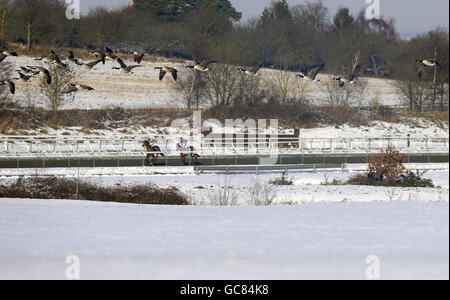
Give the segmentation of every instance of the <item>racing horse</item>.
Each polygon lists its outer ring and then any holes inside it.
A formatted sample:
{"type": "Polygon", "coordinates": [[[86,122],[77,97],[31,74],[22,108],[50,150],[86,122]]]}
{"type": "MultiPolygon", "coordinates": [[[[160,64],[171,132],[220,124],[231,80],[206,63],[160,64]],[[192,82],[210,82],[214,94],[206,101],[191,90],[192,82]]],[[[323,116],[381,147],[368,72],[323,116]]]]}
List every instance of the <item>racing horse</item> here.
{"type": "Polygon", "coordinates": [[[194,159],[194,164],[199,164],[199,162],[198,160],[200,157],[201,156],[196,153],[195,152],[195,148],[192,146],[188,147],[187,148],[185,143],[182,144],[178,143],[177,146],[177,150],[180,151],[181,151],[180,156],[182,161],[184,165],[187,165],[189,163],[185,161],[189,158],[189,157],[194,159]],[[189,153],[184,152],[186,151],[189,151],[189,153]]]}
{"type": "Polygon", "coordinates": [[[145,161],[147,166],[154,166],[159,156],[165,157],[165,156],[162,152],[160,147],[156,145],[152,145],[153,141],[151,141],[147,139],[142,142],[143,143],[142,146],[145,147],[147,152],[145,161]],[[149,159],[152,158],[152,160],[149,159]]]}

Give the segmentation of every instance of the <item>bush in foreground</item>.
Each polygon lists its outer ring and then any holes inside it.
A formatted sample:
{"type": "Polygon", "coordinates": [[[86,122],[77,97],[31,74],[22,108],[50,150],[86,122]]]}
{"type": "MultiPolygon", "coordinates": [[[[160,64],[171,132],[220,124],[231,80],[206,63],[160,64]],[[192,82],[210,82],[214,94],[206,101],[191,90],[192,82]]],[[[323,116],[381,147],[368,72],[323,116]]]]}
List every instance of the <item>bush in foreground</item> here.
{"type": "Polygon", "coordinates": [[[355,176],[351,178],[345,182],[333,182],[334,185],[355,185],[378,186],[398,187],[402,187],[406,188],[409,187],[430,188],[434,188],[435,186],[431,180],[422,178],[423,174],[410,172],[404,176],[402,180],[377,180],[368,176],[365,174],[360,174],[355,176]]]}
{"type": "Polygon", "coordinates": [[[364,174],[359,174],[344,182],[337,180],[330,182],[326,179],[323,183],[325,185],[357,185],[376,186],[399,187],[412,187],[433,188],[435,187],[431,179],[423,179],[424,172],[414,172],[407,170],[403,163],[406,159],[399,151],[392,147],[388,147],[386,150],[382,150],[380,156],[370,158],[367,172],[364,174]]]}
{"type": "Polygon", "coordinates": [[[189,204],[185,197],[175,188],[165,189],[160,189],[153,185],[142,185],[130,187],[105,187],[85,182],[80,182],[75,179],[71,179],[52,177],[31,177],[26,179],[21,178],[15,183],[9,186],[0,185],[0,197],[7,198],[47,199],[85,200],[94,201],[143,204],[164,205],[187,205],[189,204]]]}

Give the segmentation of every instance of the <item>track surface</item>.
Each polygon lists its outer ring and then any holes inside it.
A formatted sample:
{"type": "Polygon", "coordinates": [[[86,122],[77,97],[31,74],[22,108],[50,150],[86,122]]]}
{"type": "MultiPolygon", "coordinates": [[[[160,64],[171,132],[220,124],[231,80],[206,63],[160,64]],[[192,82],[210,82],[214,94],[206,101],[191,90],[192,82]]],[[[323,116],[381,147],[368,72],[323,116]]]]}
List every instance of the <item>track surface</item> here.
{"type": "MultiPolygon", "coordinates": [[[[4,159],[0,158],[0,169],[11,168],[55,168],[78,167],[129,167],[142,166],[143,162],[142,157],[124,157],[119,159],[118,157],[100,158],[86,157],[81,159],[73,158],[50,159],[36,158],[31,159],[21,158],[19,162],[15,159],[4,159]]],[[[305,154],[304,156],[300,155],[288,155],[278,158],[277,164],[340,164],[344,163],[353,164],[367,163],[367,154],[337,155],[329,155],[325,156],[318,154],[305,154]]],[[[199,164],[204,165],[258,165],[258,157],[215,157],[203,157],[199,159],[199,164]]],[[[407,160],[411,163],[449,163],[449,154],[430,154],[424,153],[422,154],[411,154],[407,160]]],[[[184,166],[179,157],[168,157],[167,159],[161,158],[157,161],[156,166],[184,166]]],[[[191,165],[195,165],[192,160],[191,165]]]]}

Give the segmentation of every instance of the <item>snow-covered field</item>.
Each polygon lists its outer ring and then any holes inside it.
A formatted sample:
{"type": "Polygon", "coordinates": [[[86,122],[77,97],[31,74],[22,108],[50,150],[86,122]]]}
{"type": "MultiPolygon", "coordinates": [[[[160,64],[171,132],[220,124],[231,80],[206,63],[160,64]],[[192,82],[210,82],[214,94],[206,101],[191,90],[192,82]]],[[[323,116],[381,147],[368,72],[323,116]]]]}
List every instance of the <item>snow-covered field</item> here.
{"type": "MultiPolygon", "coordinates": [[[[322,185],[335,179],[344,180],[364,170],[366,166],[351,166],[349,171],[301,172],[288,174],[294,185],[273,187],[268,181],[279,178],[281,174],[245,174],[233,175],[195,174],[193,168],[102,168],[80,169],[81,179],[105,186],[122,186],[153,184],[163,188],[175,187],[195,205],[186,207],[151,206],[57,200],[0,199],[0,279],[64,279],[68,266],[65,258],[75,254],[80,260],[81,279],[366,279],[366,273],[370,268],[367,257],[380,259],[380,279],[449,279],[449,169],[448,164],[407,166],[411,168],[428,169],[425,177],[433,180],[437,189],[322,185]],[[257,207],[248,205],[257,198],[271,198],[272,206],[257,207]],[[234,205],[229,207],[217,206],[219,195],[226,194],[234,205]]],[[[114,65],[109,61],[89,72],[80,72],[80,83],[92,85],[97,91],[77,93],[74,101],[65,105],[63,109],[183,107],[183,103],[169,75],[160,83],[155,66],[163,64],[180,68],[181,77],[187,71],[182,64],[144,62],[142,67],[127,75],[111,69],[114,65]]],[[[376,121],[368,127],[333,126],[304,130],[301,134],[302,139],[318,139],[399,138],[403,144],[408,133],[413,138],[448,138],[448,123],[441,126],[419,119],[413,124],[394,124],[376,121]]],[[[87,132],[81,128],[46,128],[10,133],[29,137],[88,138],[119,141],[118,146],[125,147],[121,139],[133,137],[137,139],[155,137],[164,148],[166,135],[176,142],[181,137],[189,138],[190,128],[158,128],[129,126],[108,130],[91,130],[87,132]]],[[[365,105],[376,97],[382,104],[401,105],[401,100],[390,80],[368,79],[365,100],[353,105],[365,105]]],[[[14,183],[22,175],[52,175],[78,177],[78,169],[62,169],[0,170],[0,184],[14,183]]],[[[30,84],[18,83],[16,99],[26,105],[45,106],[42,98],[33,94],[39,81],[35,80],[30,84]]],[[[306,91],[316,102],[325,98],[319,84],[309,83],[306,91]]],[[[20,57],[11,61],[18,65],[36,65],[32,58],[20,57]]],[[[1,151],[21,147],[19,142],[7,144],[3,138],[0,142],[1,151]]],[[[268,80],[277,74],[270,70],[263,70],[262,75],[268,80]]],[[[31,144],[24,142],[26,152],[31,144]]],[[[44,144],[49,149],[58,145],[44,144]]],[[[448,150],[448,141],[441,147],[448,150]]]]}
{"type": "Polygon", "coordinates": [[[394,188],[359,186],[343,186],[323,185],[327,182],[331,182],[335,179],[343,181],[367,169],[367,165],[349,165],[347,173],[340,170],[309,172],[293,172],[288,174],[288,179],[292,180],[294,184],[287,186],[276,186],[269,184],[270,181],[281,177],[280,173],[244,174],[218,175],[214,174],[197,175],[192,167],[146,168],[139,167],[119,168],[76,168],[68,169],[64,168],[56,169],[6,169],[0,170],[0,184],[10,184],[14,182],[21,176],[47,175],[63,176],[75,178],[79,175],[82,180],[104,186],[127,186],[153,184],[163,188],[175,187],[186,196],[191,203],[199,205],[216,205],[220,194],[227,192],[229,196],[228,199],[236,205],[247,206],[255,199],[259,200],[268,197],[276,205],[315,203],[381,202],[391,201],[408,202],[437,202],[448,201],[449,195],[449,164],[407,164],[406,167],[411,170],[422,170],[427,172],[423,176],[432,180],[437,188],[394,188]]]}
{"type": "MultiPolygon", "coordinates": [[[[117,70],[112,70],[119,65],[113,62],[108,62],[104,65],[100,64],[90,71],[76,67],[80,83],[92,86],[96,90],[92,92],[78,92],[74,101],[65,105],[61,109],[72,109],[76,108],[89,109],[100,109],[116,107],[140,109],[145,108],[180,108],[185,107],[181,95],[176,91],[173,79],[168,75],[161,83],[158,78],[159,70],[153,69],[157,66],[169,66],[178,69],[180,78],[191,72],[184,67],[189,63],[178,63],[168,62],[161,58],[159,62],[142,61],[142,67],[133,70],[133,74],[123,74],[117,70]]],[[[364,79],[366,87],[363,98],[354,99],[351,104],[355,106],[367,106],[375,99],[382,105],[403,105],[403,102],[391,80],[371,79],[364,79]]],[[[15,99],[25,105],[32,104],[38,107],[47,107],[43,97],[34,93],[39,85],[39,80],[35,79],[30,83],[18,83],[15,99]]],[[[323,83],[331,80],[332,76],[320,74],[319,78],[324,82],[318,83],[306,83],[304,92],[306,97],[317,103],[328,101],[328,94],[323,83]]],[[[37,65],[46,66],[42,62],[36,61],[30,57],[24,57],[11,58],[7,60],[17,69],[21,66],[37,65]]],[[[279,71],[264,68],[261,72],[262,80],[266,83],[274,82],[279,75],[279,71]]],[[[292,73],[291,85],[296,87],[295,73],[292,73]]],[[[135,65],[130,61],[125,62],[130,65],[135,65]]],[[[296,93],[294,87],[291,93],[296,93]]]]}
{"type": "Polygon", "coordinates": [[[244,207],[183,207],[149,206],[68,201],[0,199],[0,279],[64,279],[79,267],[80,279],[367,279],[366,274],[379,274],[380,279],[449,279],[449,202],[432,203],[424,202],[313,204],[296,206],[244,207]]]}
{"type": "MultiPolygon", "coordinates": [[[[80,169],[81,179],[106,186],[148,184],[155,184],[161,187],[175,186],[197,205],[185,207],[153,206],[57,200],[0,199],[0,279],[66,279],[66,270],[74,270],[73,254],[79,261],[81,279],[366,279],[379,261],[380,279],[449,279],[449,173],[447,164],[435,165],[408,165],[409,168],[429,169],[425,176],[433,180],[439,189],[409,189],[320,185],[327,180],[344,179],[364,169],[363,165],[353,166],[348,173],[337,172],[293,173],[288,176],[295,182],[290,186],[272,188],[268,193],[275,195],[273,206],[247,206],[255,192],[254,183],[258,182],[265,187],[270,179],[279,178],[280,174],[266,174],[258,176],[247,174],[224,176],[212,175],[195,175],[190,168],[180,168],[187,172],[176,175],[177,168],[170,168],[167,175],[136,175],[137,168],[124,168],[122,175],[104,172],[105,176],[96,176],[87,169],[80,169]],[[227,188],[235,199],[235,206],[216,206],[217,194],[227,188]]],[[[11,183],[18,179],[12,173],[4,173],[0,183],[11,183]]]]}

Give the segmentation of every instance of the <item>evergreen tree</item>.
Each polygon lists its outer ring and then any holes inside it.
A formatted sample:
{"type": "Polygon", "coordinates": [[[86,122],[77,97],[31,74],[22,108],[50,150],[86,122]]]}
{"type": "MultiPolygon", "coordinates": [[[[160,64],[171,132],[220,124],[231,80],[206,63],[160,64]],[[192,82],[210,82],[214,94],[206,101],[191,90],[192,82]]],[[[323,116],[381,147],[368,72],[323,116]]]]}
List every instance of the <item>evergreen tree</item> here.
{"type": "Polygon", "coordinates": [[[241,19],[241,13],[237,12],[229,0],[134,0],[134,7],[140,10],[148,11],[152,13],[162,20],[169,21],[179,20],[188,13],[197,9],[210,9],[214,10],[219,14],[227,15],[231,20],[238,21],[241,19]]]}
{"type": "Polygon", "coordinates": [[[270,24],[283,23],[290,23],[292,20],[292,15],[290,11],[289,6],[285,0],[280,0],[280,1],[273,3],[270,8],[265,8],[261,17],[258,22],[258,26],[266,26],[270,24]]]}
{"type": "Polygon", "coordinates": [[[354,18],[350,13],[349,9],[347,8],[339,8],[339,9],[334,18],[334,27],[335,29],[339,34],[341,38],[345,30],[353,26],[354,22],[354,18]]]}

